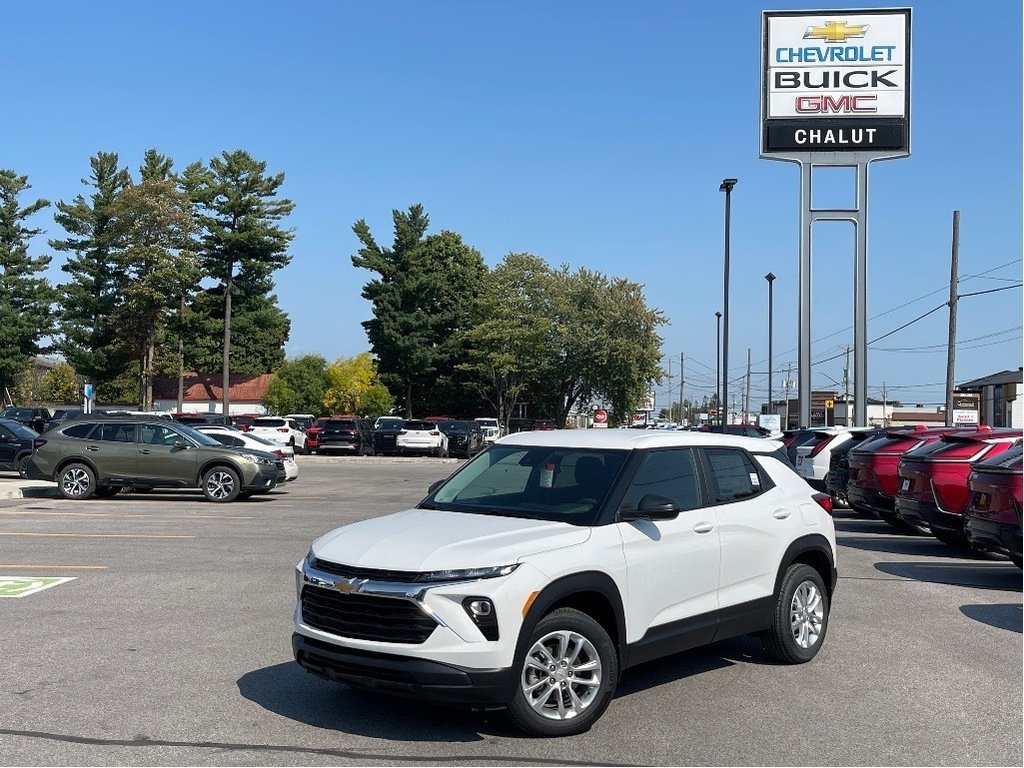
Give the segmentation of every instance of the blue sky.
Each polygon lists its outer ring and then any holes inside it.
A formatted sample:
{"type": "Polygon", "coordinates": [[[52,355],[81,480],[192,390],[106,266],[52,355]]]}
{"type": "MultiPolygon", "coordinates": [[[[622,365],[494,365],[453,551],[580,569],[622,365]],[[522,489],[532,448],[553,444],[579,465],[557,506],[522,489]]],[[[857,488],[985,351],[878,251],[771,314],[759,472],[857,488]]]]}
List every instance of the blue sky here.
{"type": "MultiPolygon", "coordinates": [[[[358,245],[350,225],[364,217],[380,241],[391,243],[391,210],[422,202],[435,230],[454,229],[493,266],[508,252],[533,252],[554,265],[584,266],[643,283],[648,300],[671,320],[662,332],[677,391],[679,354],[686,353],[687,397],[714,391],[715,313],[722,304],[723,176],[740,179],[733,195],[729,376],[743,376],[749,346],[756,371],[767,371],[767,271],[774,272],[776,393],[787,364],[797,362],[798,167],[758,158],[760,12],[766,7],[752,2],[344,2],[40,3],[5,6],[6,111],[0,126],[0,165],[28,175],[34,194],[56,201],[78,195],[92,153],[113,150],[134,170],[149,146],[173,157],[179,166],[240,147],[287,175],[283,194],[295,201],[293,262],[276,277],[280,305],[293,318],[289,354],[354,355],[369,348],[360,323],[371,315],[359,291],[371,275],[350,265],[358,245]]],[[[1017,2],[929,2],[913,5],[912,157],[874,164],[870,175],[868,334],[873,340],[947,300],[952,210],[961,210],[960,270],[963,293],[1019,283],[1022,274],[1021,5],[1017,2]]],[[[823,389],[842,379],[842,351],[852,339],[853,228],[829,223],[814,230],[813,360],[840,357],[813,367],[812,385],[823,389]]],[[[942,310],[873,346],[868,361],[869,393],[929,404],[942,403],[948,312],[942,310]]],[[[1021,289],[962,299],[959,306],[957,382],[1021,365],[1021,289]]],[[[852,179],[837,171],[816,179],[827,206],[852,200],[852,179]]],[[[885,7],[871,2],[851,5],[771,3],[767,9],[885,7]]],[[[767,376],[752,377],[752,399],[767,396],[767,376]]],[[[50,209],[33,222],[60,237],[50,209]]],[[[33,253],[49,253],[44,237],[36,239],[33,253]]],[[[62,282],[57,254],[50,275],[62,282]]]]}

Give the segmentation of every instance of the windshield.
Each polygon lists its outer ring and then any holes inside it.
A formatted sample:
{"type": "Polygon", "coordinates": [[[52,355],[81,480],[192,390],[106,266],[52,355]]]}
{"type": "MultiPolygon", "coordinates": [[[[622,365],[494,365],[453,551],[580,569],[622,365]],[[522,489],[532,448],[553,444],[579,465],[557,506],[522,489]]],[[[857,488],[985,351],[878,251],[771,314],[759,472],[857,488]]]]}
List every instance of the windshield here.
{"type": "Polygon", "coordinates": [[[402,418],[382,417],[377,419],[375,423],[375,429],[386,431],[396,431],[402,428],[405,422],[402,418]]]}
{"type": "Polygon", "coordinates": [[[440,429],[447,434],[465,434],[469,432],[469,425],[464,422],[445,422],[440,425],[440,429]]]}
{"type": "Polygon", "coordinates": [[[221,443],[214,439],[209,435],[203,433],[185,424],[179,423],[174,426],[178,432],[189,437],[199,445],[211,447],[223,447],[221,443]]]}
{"type": "Polygon", "coordinates": [[[628,455],[627,451],[525,446],[503,446],[498,444],[472,460],[422,503],[422,507],[455,512],[478,513],[589,525],[593,524],[606,496],[628,455]]]}

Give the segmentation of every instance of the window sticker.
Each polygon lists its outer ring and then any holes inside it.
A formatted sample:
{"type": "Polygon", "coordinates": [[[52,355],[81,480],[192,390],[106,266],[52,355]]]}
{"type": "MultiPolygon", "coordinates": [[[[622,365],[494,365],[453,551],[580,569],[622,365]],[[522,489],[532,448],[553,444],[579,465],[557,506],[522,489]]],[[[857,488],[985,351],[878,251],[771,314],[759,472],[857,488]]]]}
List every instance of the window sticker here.
{"type": "Polygon", "coordinates": [[[551,489],[554,484],[554,479],[556,467],[552,462],[544,465],[541,471],[539,484],[541,489],[551,489]]]}
{"type": "Polygon", "coordinates": [[[760,488],[760,481],[758,473],[754,472],[750,472],[749,476],[751,484],[754,488],[760,488]]]}

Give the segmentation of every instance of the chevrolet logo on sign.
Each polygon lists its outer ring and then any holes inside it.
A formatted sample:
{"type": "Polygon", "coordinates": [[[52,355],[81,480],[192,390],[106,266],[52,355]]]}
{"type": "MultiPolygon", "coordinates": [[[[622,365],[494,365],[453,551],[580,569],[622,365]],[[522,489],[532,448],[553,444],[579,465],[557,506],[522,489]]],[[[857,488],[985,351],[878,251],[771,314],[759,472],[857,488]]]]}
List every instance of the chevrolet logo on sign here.
{"type": "Polygon", "coordinates": [[[844,42],[849,38],[863,38],[869,25],[849,25],[845,22],[829,21],[822,26],[809,26],[803,36],[806,39],[821,39],[830,42],[844,42]]]}

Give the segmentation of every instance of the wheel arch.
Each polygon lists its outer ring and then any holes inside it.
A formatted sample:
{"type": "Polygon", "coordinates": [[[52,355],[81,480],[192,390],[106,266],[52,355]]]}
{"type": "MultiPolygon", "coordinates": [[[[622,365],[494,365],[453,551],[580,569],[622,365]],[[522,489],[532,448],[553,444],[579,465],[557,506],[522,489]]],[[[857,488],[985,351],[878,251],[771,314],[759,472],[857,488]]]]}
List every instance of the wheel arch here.
{"type": "Polygon", "coordinates": [[[100,478],[100,474],[97,469],[96,465],[90,460],[84,456],[72,455],[61,459],[56,466],[53,473],[53,479],[56,480],[66,467],[72,464],[82,464],[88,467],[95,477],[98,483],[100,478]]]}
{"type": "Polygon", "coordinates": [[[573,608],[589,615],[606,630],[616,649],[621,669],[625,651],[625,617],[621,595],[615,582],[608,574],[597,571],[587,571],[563,577],[546,586],[534,599],[523,621],[516,647],[516,660],[525,654],[529,638],[537,624],[548,614],[559,608],[573,608]]]}
{"type": "Polygon", "coordinates": [[[801,563],[808,565],[817,571],[826,587],[830,600],[836,587],[834,554],[827,538],[820,534],[809,534],[794,540],[787,548],[781,560],[775,582],[774,594],[778,595],[786,572],[793,564],[801,563]]]}
{"type": "Polygon", "coordinates": [[[240,481],[244,480],[243,472],[229,460],[222,457],[215,457],[206,461],[199,469],[196,479],[196,486],[200,487],[203,479],[207,472],[217,467],[223,467],[231,470],[238,476],[240,481]]]}

